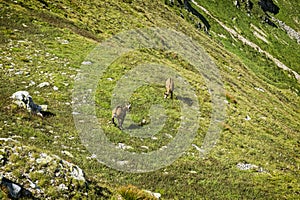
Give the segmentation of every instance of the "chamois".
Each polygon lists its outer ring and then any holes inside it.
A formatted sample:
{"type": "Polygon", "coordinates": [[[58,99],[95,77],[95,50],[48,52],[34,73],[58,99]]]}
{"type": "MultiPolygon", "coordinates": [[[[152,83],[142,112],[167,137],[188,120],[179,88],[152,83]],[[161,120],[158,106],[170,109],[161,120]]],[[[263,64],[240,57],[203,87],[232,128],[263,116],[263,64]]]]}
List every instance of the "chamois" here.
{"type": "Polygon", "coordinates": [[[124,128],[122,126],[127,112],[129,111],[131,104],[128,104],[124,106],[120,106],[120,105],[115,107],[112,111],[112,122],[116,127],[117,125],[114,120],[114,118],[117,118],[118,122],[118,126],[120,130],[124,128]]]}
{"type": "Polygon", "coordinates": [[[166,81],[166,92],[164,94],[164,98],[167,98],[169,94],[171,95],[171,99],[173,99],[174,84],[174,82],[172,78],[168,78],[166,81]]]}

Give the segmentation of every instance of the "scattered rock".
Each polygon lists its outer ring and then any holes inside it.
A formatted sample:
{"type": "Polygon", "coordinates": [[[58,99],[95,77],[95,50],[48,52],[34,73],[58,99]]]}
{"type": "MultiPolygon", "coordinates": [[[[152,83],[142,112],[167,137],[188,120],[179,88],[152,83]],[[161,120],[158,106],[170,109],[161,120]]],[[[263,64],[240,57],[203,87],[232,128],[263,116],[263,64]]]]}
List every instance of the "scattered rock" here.
{"type": "Polygon", "coordinates": [[[272,18],[271,16],[272,20],[276,22],[282,29],[286,31],[289,36],[293,39],[296,39],[297,43],[300,44],[300,33],[299,33],[289,26],[287,25],[283,22],[276,18],[272,16],[272,18]]]}
{"type": "Polygon", "coordinates": [[[68,187],[64,184],[63,183],[61,184],[57,187],[59,191],[60,189],[60,191],[63,190],[68,190],[68,187]]]}
{"type": "Polygon", "coordinates": [[[160,150],[163,150],[168,148],[168,147],[164,145],[162,146],[161,146],[160,150]]]}
{"type": "Polygon", "coordinates": [[[23,73],[23,71],[19,71],[14,73],[16,74],[14,75],[22,75],[23,73]]]}
{"type": "Polygon", "coordinates": [[[69,41],[64,39],[60,39],[57,41],[61,44],[65,44],[63,45],[69,44],[69,41]]]}
{"type": "Polygon", "coordinates": [[[47,105],[40,105],[42,111],[46,111],[48,107],[47,105]]]}
{"type": "Polygon", "coordinates": [[[21,101],[25,95],[25,97],[29,96],[29,92],[25,91],[18,91],[14,93],[13,94],[10,98],[14,99],[15,100],[20,100],[21,101]]]}
{"type": "Polygon", "coordinates": [[[263,167],[258,167],[257,165],[246,163],[238,163],[236,166],[237,168],[244,171],[245,170],[256,170],[258,172],[265,172],[267,171],[262,168],[263,167]]]}
{"type": "Polygon", "coordinates": [[[141,123],[140,121],[140,126],[143,126],[149,123],[144,119],[142,119],[141,123]]]}
{"type": "Polygon", "coordinates": [[[44,82],[40,83],[37,87],[41,88],[47,86],[51,85],[50,84],[49,82],[44,82]]]}
{"type": "Polygon", "coordinates": [[[91,65],[93,63],[90,61],[84,61],[80,64],[85,65],[91,65]]]}
{"type": "Polygon", "coordinates": [[[149,150],[149,147],[147,146],[141,146],[141,148],[148,150],[149,150]]]}
{"type": "Polygon", "coordinates": [[[97,157],[97,155],[96,154],[92,154],[91,156],[85,158],[90,159],[96,159],[97,157]]]}
{"type": "Polygon", "coordinates": [[[44,165],[47,164],[52,161],[53,158],[50,156],[49,156],[45,153],[41,153],[39,158],[36,159],[36,163],[44,165]]]}
{"type": "Polygon", "coordinates": [[[196,145],[194,144],[192,144],[193,148],[194,146],[196,150],[199,151],[200,154],[204,152],[204,150],[196,145]]]}
{"type": "Polygon", "coordinates": [[[59,89],[57,86],[53,86],[53,90],[56,91],[59,89]]]}
{"type": "Polygon", "coordinates": [[[259,167],[257,166],[252,164],[244,163],[238,163],[237,166],[238,169],[243,170],[247,170],[256,169],[259,167]]]}
{"type": "Polygon", "coordinates": [[[238,8],[240,8],[240,4],[239,0],[235,0],[234,3],[234,5],[238,8]]]}
{"type": "Polygon", "coordinates": [[[256,90],[262,92],[263,92],[265,91],[261,88],[257,87],[255,87],[256,90]]]}
{"type": "Polygon", "coordinates": [[[162,198],[161,197],[161,194],[159,193],[152,192],[148,190],[142,190],[150,194],[154,197],[158,199],[162,198]]]}
{"type": "Polygon", "coordinates": [[[248,114],[245,118],[246,122],[247,121],[251,120],[251,118],[248,114]]]}
{"type": "Polygon", "coordinates": [[[118,148],[125,150],[128,149],[133,149],[133,147],[126,145],[123,143],[118,143],[117,149],[118,148]]]}
{"type": "Polygon", "coordinates": [[[32,86],[36,84],[35,82],[31,80],[28,86],[30,86],[28,87],[32,86]]]}
{"type": "Polygon", "coordinates": [[[84,172],[80,167],[69,162],[55,155],[51,155],[33,147],[26,146],[10,138],[0,139],[0,178],[1,186],[6,187],[8,192],[9,197],[14,198],[14,199],[23,197],[33,199],[51,199],[55,193],[56,199],[69,199],[75,196],[80,199],[102,199],[104,197],[108,198],[111,193],[108,189],[101,186],[93,180],[87,180],[84,172]],[[16,155],[19,159],[15,159],[16,155]],[[98,191],[97,195],[94,191],[98,191]],[[103,190],[105,194],[101,192],[103,190]]]}

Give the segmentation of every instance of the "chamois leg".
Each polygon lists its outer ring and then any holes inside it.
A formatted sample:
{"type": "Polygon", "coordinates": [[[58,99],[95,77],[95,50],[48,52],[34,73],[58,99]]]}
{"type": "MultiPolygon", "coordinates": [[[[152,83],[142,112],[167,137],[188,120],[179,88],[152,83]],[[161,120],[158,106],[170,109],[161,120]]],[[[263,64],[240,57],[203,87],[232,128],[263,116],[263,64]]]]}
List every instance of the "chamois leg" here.
{"type": "Polygon", "coordinates": [[[112,117],[112,122],[116,127],[117,125],[114,120],[114,117],[112,117]]]}
{"type": "Polygon", "coordinates": [[[123,129],[122,124],[123,124],[123,120],[122,119],[118,119],[119,129],[122,130],[123,129]]]}

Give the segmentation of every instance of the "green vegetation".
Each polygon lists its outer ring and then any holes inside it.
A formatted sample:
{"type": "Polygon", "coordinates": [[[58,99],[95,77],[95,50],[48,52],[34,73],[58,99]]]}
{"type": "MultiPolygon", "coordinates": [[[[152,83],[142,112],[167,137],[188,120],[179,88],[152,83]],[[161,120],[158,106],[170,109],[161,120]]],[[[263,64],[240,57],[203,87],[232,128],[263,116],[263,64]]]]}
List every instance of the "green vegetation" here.
{"type": "MultiPolygon", "coordinates": [[[[128,0],[82,1],[78,0],[72,1],[61,0],[51,1],[13,1],[7,0],[0,3],[0,71],[0,138],[13,137],[23,145],[55,154],[79,166],[92,179],[91,183],[99,186],[94,188],[94,197],[118,199],[120,195],[126,199],[152,199],[142,189],[160,193],[163,199],[295,199],[299,197],[300,185],[299,169],[300,165],[300,84],[292,75],[280,69],[264,55],[235,39],[210,17],[198,10],[209,22],[211,26],[210,35],[196,28],[193,20],[187,17],[192,15],[180,7],[166,5],[164,1],[157,0],[151,1],[128,0]],[[215,147],[205,158],[199,158],[199,153],[192,145],[182,156],[171,165],[153,172],[141,173],[125,173],[110,168],[91,158],[91,154],[82,143],[73,121],[72,110],[72,92],[74,81],[81,64],[98,43],[122,31],[149,26],[154,27],[165,27],[180,31],[196,40],[208,53],[217,66],[222,77],[225,89],[227,118],[223,125],[223,130],[215,147]],[[30,116],[28,112],[15,106],[8,97],[18,90],[28,90],[36,103],[48,105],[48,110],[55,113],[55,117],[42,119],[36,116],[30,116]],[[251,163],[260,169],[241,170],[237,167],[237,163],[251,163]],[[96,188],[107,187],[112,193],[104,195],[96,188]],[[51,85],[40,88],[36,85],[48,81],[51,85]],[[73,157],[63,154],[63,150],[70,152],[73,157]],[[54,85],[59,90],[53,90],[54,85]],[[181,12],[185,18],[180,17],[181,12]]],[[[130,114],[136,125],[143,119],[149,122],[149,108],[156,103],[162,104],[167,111],[168,119],[166,125],[157,136],[157,140],[133,138],[119,130],[110,123],[111,118],[110,97],[117,81],[129,70],[142,63],[158,63],[170,67],[188,80],[195,90],[200,108],[199,129],[193,143],[200,148],[209,125],[212,107],[210,94],[203,79],[185,59],[168,52],[141,49],[124,55],[112,63],[100,79],[96,92],[96,110],[98,119],[108,138],[115,144],[122,143],[133,147],[130,151],[146,153],[161,147],[173,139],[166,132],[174,137],[179,124],[180,110],[178,99],[164,101],[163,97],[164,82],[138,88],[129,100],[133,106],[130,114]],[[146,149],[141,146],[150,147],[146,149]]],[[[231,1],[197,1],[215,17],[277,58],[287,66],[299,73],[300,46],[282,30],[260,23],[262,14],[255,0],[251,17],[243,9],[237,10],[231,1]],[[264,42],[253,35],[254,26],[260,29],[269,43],[264,42]]],[[[299,32],[299,5],[288,1],[278,0],[277,4],[281,9],[277,17],[299,32]]],[[[40,187],[47,187],[50,175],[40,176],[32,171],[31,178],[40,181],[40,187]]],[[[13,159],[16,167],[23,167],[25,161],[14,155],[13,159]]],[[[55,199],[61,198],[53,188],[48,188],[47,194],[55,199]]],[[[0,188],[0,198],[7,196],[7,190],[0,188]]],[[[22,172],[10,169],[16,177],[22,176],[22,172]]],[[[84,198],[78,194],[75,199],[84,198]]],[[[78,188],[82,187],[78,181],[78,188]]]]}
{"type": "Polygon", "coordinates": [[[118,189],[119,192],[124,199],[129,200],[154,200],[157,199],[145,191],[142,191],[136,187],[131,185],[127,185],[129,186],[123,186],[118,189]]]}

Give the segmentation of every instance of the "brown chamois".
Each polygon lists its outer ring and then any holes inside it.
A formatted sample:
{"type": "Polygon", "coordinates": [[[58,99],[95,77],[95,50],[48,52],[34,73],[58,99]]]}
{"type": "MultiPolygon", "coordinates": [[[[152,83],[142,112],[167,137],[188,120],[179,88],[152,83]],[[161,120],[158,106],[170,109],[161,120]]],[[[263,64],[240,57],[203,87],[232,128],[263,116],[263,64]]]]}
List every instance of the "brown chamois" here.
{"type": "Polygon", "coordinates": [[[166,81],[166,92],[164,94],[164,98],[167,98],[170,93],[171,99],[173,99],[174,84],[174,82],[172,78],[168,78],[166,81]]]}
{"type": "Polygon", "coordinates": [[[115,117],[118,121],[118,126],[120,130],[124,128],[122,126],[127,112],[129,111],[131,104],[128,104],[124,106],[116,106],[112,111],[112,122],[116,127],[117,125],[114,120],[115,117]]]}

